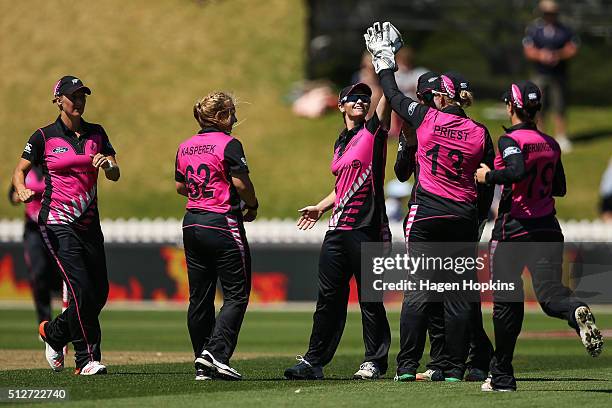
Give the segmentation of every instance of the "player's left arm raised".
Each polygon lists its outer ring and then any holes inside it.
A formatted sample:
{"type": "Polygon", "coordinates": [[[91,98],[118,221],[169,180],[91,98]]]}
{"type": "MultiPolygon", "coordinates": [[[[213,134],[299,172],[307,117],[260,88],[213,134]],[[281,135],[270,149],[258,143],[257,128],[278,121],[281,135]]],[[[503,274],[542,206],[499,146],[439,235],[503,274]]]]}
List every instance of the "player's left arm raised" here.
{"type": "Polygon", "coordinates": [[[385,129],[389,129],[391,121],[391,107],[388,101],[383,94],[379,101],[375,111],[376,115],[378,116],[382,125],[385,129]]]}

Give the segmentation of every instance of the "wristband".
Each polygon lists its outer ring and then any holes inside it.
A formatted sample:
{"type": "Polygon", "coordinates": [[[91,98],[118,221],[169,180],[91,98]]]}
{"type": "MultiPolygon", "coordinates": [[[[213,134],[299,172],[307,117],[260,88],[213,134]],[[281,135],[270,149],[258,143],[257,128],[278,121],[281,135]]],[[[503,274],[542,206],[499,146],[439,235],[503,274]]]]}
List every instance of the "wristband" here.
{"type": "Polygon", "coordinates": [[[256,204],[254,206],[250,206],[246,204],[246,201],[244,207],[245,208],[247,208],[245,209],[256,211],[258,209],[259,205],[258,201],[256,199],[256,204]]]}

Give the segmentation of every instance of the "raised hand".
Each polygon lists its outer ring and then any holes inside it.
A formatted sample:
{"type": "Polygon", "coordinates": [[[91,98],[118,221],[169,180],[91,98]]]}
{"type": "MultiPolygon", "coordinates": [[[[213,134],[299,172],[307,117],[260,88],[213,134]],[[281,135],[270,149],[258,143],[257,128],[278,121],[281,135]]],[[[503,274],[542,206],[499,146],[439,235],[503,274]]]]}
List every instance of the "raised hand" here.
{"type": "MultiPolygon", "coordinates": [[[[373,26],[368,28],[364,36],[366,47],[372,56],[372,61],[376,74],[385,69],[391,69],[396,70],[395,58],[393,45],[390,40],[391,36],[391,24],[389,23],[381,27],[381,23],[377,22],[373,24],[373,26]]],[[[397,40],[395,32],[392,37],[397,40]]]]}
{"type": "Polygon", "coordinates": [[[372,26],[367,28],[364,38],[366,44],[366,48],[374,58],[381,52],[383,48],[390,46],[390,44],[383,42],[382,34],[382,30],[381,26],[379,22],[375,22],[372,26]]]}
{"type": "Polygon", "coordinates": [[[388,22],[383,22],[383,33],[386,32],[387,38],[391,45],[392,49],[395,55],[401,49],[404,43],[400,32],[392,23],[388,22]]]}

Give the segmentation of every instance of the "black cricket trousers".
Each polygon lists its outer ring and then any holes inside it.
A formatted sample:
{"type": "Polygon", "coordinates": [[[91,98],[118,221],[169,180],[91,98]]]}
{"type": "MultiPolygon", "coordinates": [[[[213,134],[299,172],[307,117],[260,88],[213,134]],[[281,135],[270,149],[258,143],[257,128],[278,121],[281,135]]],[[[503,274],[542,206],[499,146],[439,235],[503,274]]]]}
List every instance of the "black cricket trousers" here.
{"type": "Polygon", "coordinates": [[[51,292],[56,291],[61,292],[61,277],[54,260],[52,259],[41,234],[40,228],[37,223],[30,221],[26,221],[24,228],[23,245],[24,243],[24,257],[29,273],[30,283],[38,322],[47,321],[51,321],[51,292]]]}
{"type": "Polygon", "coordinates": [[[492,377],[492,385],[497,388],[516,389],[516,383],[512,362],[517,339],[520,333],[524,316],[524,299],[523,282],[521,276],[525,267],[530,271],[535,294],[542,309],[549,316],[568,321],[569,326],[578,331],[578,327],[574,313],[577,308],[586,304],[576,298],[571,290],[562,283],[563,244],[564,238],[560,227],[554,215],[528,220],[513,219],[506,215],[497,219],[490,248],[493,280],[514,284],[516,290],[494,292],[494,301],[493,318],[495,337],[495,350],[490,369],[492,377]]]}
{"type": "Polygon", "coordinates": [[[331,361],[336,351],[345,327],[350,287],[349,282],[351,277],[355,276],[359,295],[362,320],[363,339],[365,347],[364,362],[368,361],[376,363],[383,375],[388,369],[388,355],[391,339],[390,329],[383,302],[365,302],[361,300],[361,243],[380,242],[380,231],[375,231],[375,227],[351,230],[331,230],[327,232],[320,253],[318,283],[318,298],[315,312],[313,316],[313,325],[308,350],[304,357],[311,365],[324,366],[331,361]]]}
{"type": "Polygon", "coordinates": [[[52,257],[57,264],[69,292],[69,304],[66,310],[46,325],[45,331],[48,344],[57,351],[61,350],[67,343],[72,342],[75,351],[76,369],[83,368],[88,362],[101,360],[101,330],[99,320],[99,315],[107,300],[109,288],[104,247],[104,238],[98,221],[93,221],[85,230],[71,225],[41,225],[41,235],[52,257]]]}
{"type": "Polygon", "coordinates": [[[183,222],[183,236],[190,292],[188,314],[188,327],[195,357],[199,356],[204,349],[210,352],[216,360],[228,365],[237,344],[240,330],[247,307],[251,288],[251,263],[250,252],[242,220],[239,216],[202,212],[186,212],[183,222]],[[223,294],[223,304],[216,319],[214,301],[218,281],[220,282],[223,294]]]}
{"type": "MultiPolygon", "coordinates": [[[[442,370],[446,377],[463,378],[472,338],[476,338],[484,353],[487,354],[487,347],[482,335],[488,340],[482,328],[478,294],[455,291],[439,293],[420,289],[420,281],[429,280],[435,282],[461,282],[465,280],[476,280],[475,270],[471,269],[460,275],[450,271],[429,271],[408,276],[416,285],[416,290],[405,291],[400,320],[400,351],[397,356],[398,374],[416,374],[424,350],[427,331],[432,335],[432,360],[426,367],[442,370]]],[[[443,255],[440,251],[445,249],[435,243],[448,242],[474,242],[476,238],[477,226],[476,218],[466,218],[421,205],[412,205],[404,221],[404,227],[407,250],[411,257],[431,256],[436,257],[443,255]]],[[[476,257],[476,247],[474,243],[473,249],[469,244],[457,249],[462,253],[452,253],[456,257],[476,257]]]]}

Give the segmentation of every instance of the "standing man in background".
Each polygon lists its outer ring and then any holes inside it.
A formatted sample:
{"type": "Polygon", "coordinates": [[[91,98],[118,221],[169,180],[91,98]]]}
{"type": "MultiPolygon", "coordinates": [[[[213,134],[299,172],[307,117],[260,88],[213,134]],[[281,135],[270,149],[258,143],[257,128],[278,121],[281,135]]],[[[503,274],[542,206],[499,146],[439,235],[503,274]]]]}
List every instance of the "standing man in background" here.
{"type": "MultiPolygon", "coordinates": [[[[528,26],[523,41],[524,54],[528,60],[534,63],[536,74],[532,81],[543,91],[543,113],[552,109],[555,131],[555,138],[564,152],[571,152],[572,144],[567,137],[565,111],[566,111],[568,82],[567,73],[568,60],[572,59],[578,51],[578,39],[570,28],[562,24],[559,20],[559,5],[553,0],[541,0],[538,7],[541,17],[528,26]]],[[[541,117],[538,127],[543,129],[541,117]]]]}

